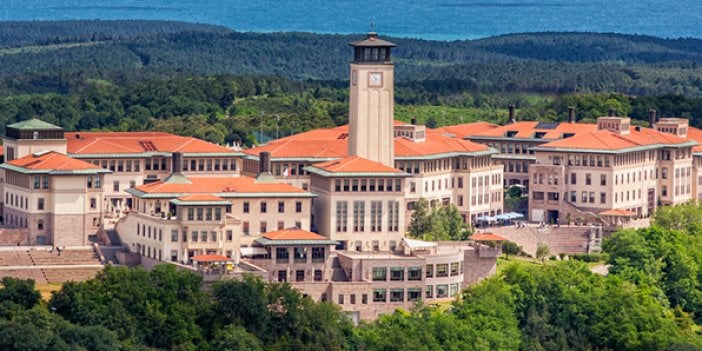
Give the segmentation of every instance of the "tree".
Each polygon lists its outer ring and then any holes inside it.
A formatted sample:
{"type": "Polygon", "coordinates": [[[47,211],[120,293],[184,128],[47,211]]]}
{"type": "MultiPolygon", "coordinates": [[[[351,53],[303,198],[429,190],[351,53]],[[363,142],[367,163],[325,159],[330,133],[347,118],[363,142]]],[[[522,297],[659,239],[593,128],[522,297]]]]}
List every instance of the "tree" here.
{"type": "Polygon", "coordinates": [[[35,282],[31,279],[24,280],[10,277],[4,277],[2,280],[2,287],[0,290],[0,302],[4,302],[7,301],[15,303],[19,305],[25,309],[29,309],[36,305],[40,301],[41,297],[40,293],[35,288],[35,282]]]}
{"type": "Polygon", "coordinates": [[[503,241],[502,244],[502,252],[506,255],[506,259],[509,259],[510,254],[511,255],[517,255],[522,252],[522,248],[515,243],[511,241],[503,241]]]}
{"type": "Polygon", "coordinates": [[[536,252],[536,258],[542,260],[542,262],[544,261],[546,257],[550,254],[550,250],[547,244],[538,244],[536,252]]]}
{"type": "Polygon", "coordinates": [[[246,331],[245,327],[234,325],[228,325],[223,328],[216,331],[211,344],[211,349],[225,351],[263,351],[263,346],[260,340],[254,335],[246,331]]]}
{"type": "Polygon", "coordinates": [[[409,230],[409,235],[414,238],[422,238],[425,234],[431,230],[431,221],[430,217],[431,211],[429,204],[425,198],[421,198],[415,203],[414,211],[411,217],[410,229],[409,230]]]}

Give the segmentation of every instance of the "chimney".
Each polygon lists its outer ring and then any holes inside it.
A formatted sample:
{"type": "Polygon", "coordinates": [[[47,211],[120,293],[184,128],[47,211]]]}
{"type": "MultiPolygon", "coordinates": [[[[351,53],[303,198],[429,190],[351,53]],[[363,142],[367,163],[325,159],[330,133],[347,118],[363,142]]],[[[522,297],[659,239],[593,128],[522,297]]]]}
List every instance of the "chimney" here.
{"type": "Polygon", "coordinates": [[[183,171],[183,154],[180,152],[176,152],[172,153],[172,168],[171,173],[182,173],[183,171]]]}
{"type": "Polygon", "coordinates": [[[270,153],[271,152],[264,151],[259,154],[259,174],[270,173],[271,168],[270,153]]]}
{"type": "Polygon", "coordinates": [[[569,113],[568,122],[571,123],[575,123],[575,107],[571,106],[569,106],[569,113]]]}
{"type": "Polygon", "coordinates": [[[655,109],[651,109],[649,112],[649,128],[654,128],[654,126],[656,122],[656,115],[657,113],[655,109]]]}
{"type": "Polygon", "coordinates": [[[513,104],[509,105],[509,123],[511,124],[516,123],[516,119],[515,106],[516,105],[513,104]]]}
{"type": "Polygon", "coordinates": [[[613,108],[609,108],[608,116],[611,117],[615,117],[616,115],[616,110],[613,108]]]}
{"type": "Polygon", "coordinates": [[[411,124],[413,125],[417,125],[417,119],[416,117],[412,117],[411,120],[411,124]]]}

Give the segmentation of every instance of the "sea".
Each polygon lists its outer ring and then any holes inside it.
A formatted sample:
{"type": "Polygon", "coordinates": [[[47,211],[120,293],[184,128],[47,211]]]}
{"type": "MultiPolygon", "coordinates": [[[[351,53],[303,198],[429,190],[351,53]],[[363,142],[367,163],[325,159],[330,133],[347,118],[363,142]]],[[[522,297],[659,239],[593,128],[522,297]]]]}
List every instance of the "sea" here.
{"type": "Polygon", "coordinates": [[[32,20],[103,19],[136,19],[175,20],[220,25],[239,31],[272,32],[293,31],[348,34],[375,31],[388,36],[416,38],[432,40],[450,40],[473,39],[511,33],[556,31],[595,32],[607,32],[649,35],[670,38],[687,37],[702,38],[702,0],[296,0],[0,0],[0,21],[32,20]]]}

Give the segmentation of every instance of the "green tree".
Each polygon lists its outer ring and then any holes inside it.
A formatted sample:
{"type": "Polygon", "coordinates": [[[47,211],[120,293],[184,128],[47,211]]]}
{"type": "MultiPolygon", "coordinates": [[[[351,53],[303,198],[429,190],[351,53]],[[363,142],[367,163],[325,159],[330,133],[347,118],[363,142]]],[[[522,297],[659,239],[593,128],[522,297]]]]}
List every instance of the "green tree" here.
{"type": "Polygon", "coordinates": [[[18,304],[25,309],[29,309],[38,304],[41,299],[41,295],[35,288],[35,281],[30,279],[25,280],[9,277],[4,277],[2,280],[2,287],[0,290],[0,303],[8,301],[18,304]]]}
{"type": "Polygon", "coordinates": [[[212,350],[229,351],[263,351],[264,349],[260,340],[254,335],[246,331],[246,329],[240,326],[232,325],[228,325],[223,328],[216,331],[210,346],[212,350]]]}
{"type": "Polygon", "coordinates": [[[548,255],[550,254],[550,250],[548,245],[544,244],[538,244],[536,252],[536,258],[541,260],[543,262],[548,255]]]}
{"type": "Polygon", "coordinates": [[[430,217],[431,213],[430,205],[426,199],[420,198],[416,203],[414,209],[411,219],[409,231],[409,235],[414,238],[421,238],[430,231],[432,226],[430,217]]]}
{"type": "Polygon", "coordinates": [[[511,241],[503,241],[502,244],[502,252],[506,255],[506,259],[509,259],[510,254],[511,255],[517,255],[521,253],[522,252],[522,248],[515,243],[511,241]]]}

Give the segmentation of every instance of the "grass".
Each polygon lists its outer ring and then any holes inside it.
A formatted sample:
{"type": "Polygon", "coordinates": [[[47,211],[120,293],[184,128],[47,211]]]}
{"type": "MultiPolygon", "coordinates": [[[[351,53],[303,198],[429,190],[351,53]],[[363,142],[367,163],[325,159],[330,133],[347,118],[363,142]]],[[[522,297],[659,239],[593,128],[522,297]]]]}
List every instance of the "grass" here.
{"type": "Polygon", "coordinates": [[[39,291],[43,299],[48,302],[51,297],[51,292],[61,290],[62,284],[50,283],[48,284],[36,284],[36,290],[39,291]]]}

